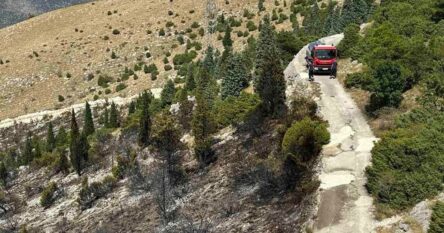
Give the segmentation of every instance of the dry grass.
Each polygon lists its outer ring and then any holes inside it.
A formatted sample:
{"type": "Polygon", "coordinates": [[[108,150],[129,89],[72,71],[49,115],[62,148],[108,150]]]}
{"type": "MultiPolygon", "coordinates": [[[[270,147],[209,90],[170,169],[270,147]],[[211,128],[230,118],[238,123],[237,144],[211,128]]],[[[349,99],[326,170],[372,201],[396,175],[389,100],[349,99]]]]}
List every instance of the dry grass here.
{"type": "MultiPolygon", "coordinates": [[[[160,87],[169,76],[175,76],[175,71],[164,72],[162,60],[168,50],[172,54],[169,58],[171,65],[174,54],[185,52],[185,45],[181,45],[177,42],[175,32],[185,31],[195,21],[205,28],[204,11],[204,3],[190,0],[177,1],[143,0],[103,0],[58,10],[44,14],[10,27],[0,30],[0,59],[11,61],[1,66],[0,73],[0,119],[57,107],[62,107],[92,99],[94,95],[106,98],[118,95],[133,95],[147,88],[160,87]],[[112,75],[116,80],[126,65],[131,69],[141,55],[145,64],[155,63],[161,73],[156,81],[151,81],[150,76],[143,73],[143,71],[137,72],[139,79],[126,81],[128,88],[121,92],[114,93],[115,84],[110,87],[113,93],[99,95],[99,89],[104,93],[104,89],[97,86],[97,72],[112,75]],[[84,79],[88,73],[94,73],[96,77],[89,82],[84,79]],[[144,57],[144,46],[152,53],[152,58],[144,57]],[[167,35],[160,38],[158,31],[164,27],[167,35]],[[57,99],[58,95],[64,96],[66,100],[60,104],[57,99]],[[168,29],[165,25],[169,20],[176,25],[168,29]],[[117,54],[118,59],[111,59],[111,50],[117,54]],[[111,32],[117,28],[121,34],[115,35],[111,32]],[[69,79],[65,77],[67,73],[73,76],[69,79]],[[170,9],[174,15],[167,14],[170,9]],[[177,48],[172,48],[173,44],[177,44],[177,48]],[[106,35],[110,40],[103,40],[106,35]],[[149,29],[152,34],[146,34],[149,29]]],[[[245,31],[247,19],[242,17],[243,9],[249,9],[252,13],[257,13],[257,0],[230,1],[228,5],[223,0],[217,0],[219,13],[224,13],[227,18],[232,15],[243,20],[242,27],[233,28],[232,38],[235,42],[234,47],[238,49],[246,45],[246,37],[239,38],[234,32],[245,31]]],[[[278,30],[291,28],[291,24],[288,20],[282,24],[277,25],[278,30]]],[[[216,39],[219,33],[215,33],[211,40],[217,48],[221,48],[221,42],[216,39]]],[[[198,35],[196,41],[202,42],[204,49],[208,40],[198,35]]],[[[275,7],[273,2],[266,2],[267,11],[271,11],[275,7]]],[[[289,15],[290,2],[287,2],[287,7],[283,12],[289,15]]],[[[256,15],[252,20],[257,24],[261,16],[256,15]]],[[[256,31],[249,34],[256,35],[256,31]]],[[[193,29],[197,35],[197,29],[193,29]]]]}

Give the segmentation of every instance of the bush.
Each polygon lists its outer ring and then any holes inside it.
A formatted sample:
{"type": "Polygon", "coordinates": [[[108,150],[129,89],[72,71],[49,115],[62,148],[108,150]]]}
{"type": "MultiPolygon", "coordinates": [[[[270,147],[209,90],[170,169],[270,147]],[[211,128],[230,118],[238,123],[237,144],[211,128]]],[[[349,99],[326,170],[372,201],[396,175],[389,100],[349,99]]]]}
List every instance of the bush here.
{"type": "Polygon", "coordinates": [[[401,74],[401,69],[399,65],[391,62],[387,62],[380,65],[374,70],[373,76],[374,82],[371,89],[372,94],[371,94],[369,103],[366,107],[366,109],[369,113],[373,113],[383,107],[398,107],[403,99],[402,94],[403,91],[406,86],[406,82],[404,78],[401,74]]]}
{"type": "Polygon", "coordinates": [[[433,212],[431,218],[430,226],[429,227],[428,233],[439,233],[444,232],[444,202],[439,201],[434,205],[433,210],[433,212]]]}
{"type": "Polygon", "coordinates": [[[327,144],[330,139],[330,135],[327,129],[326,124],[306,117],[302,120],[295,123],[287,130],[284,136],[282,143],[282,150],[284,154],[288,156],[297,163],[307,163],[316,159],[321,151],[323,145],[327,144]]]}
{"type": "Polygon", "coordinates": [[[191,26],[191,28],[199,28],[200,26],[198,22],[193,22],[191,26]]]}
{"type": "Polygon", "coordinates": [[[166,24],[166,26],[167,28],[175,26],[174,25],[174,23],[170,21],[169,20],[166,24]]]}
{"type": "Polygon", "coordinates": [[[172,66],[168,64],[164,66],[164,70],[167,71],[172,70],[172,66]]]}
{"type": "Polygon", "coordinates": [[[117,29],[114,29],[112,32],[113,35],[119,35],[120,33],[121,32],[117,29]]]}
{"type": "Polygon", "coordinates": [[[357,73],[347,74],[345,81],[344,81],[346,88],[360,88],[366,90],[370,90],[373,83],[373,78],[372,78],[370,73],[368,72],[361,72],[357,73]]]}
{"type": "Polygon", "coordinates": [[[88,185],[88,181],[86,177],[85,178],[82,182],[82,187],[79,193],[79,197],[77,200],[82,209],[86,209],[91,207],[96,200],[101,198],[105,196],[115,188],[117,181],[113,176],[107,176],[100,182],[94,182],[88,185]]]}
{"type": "Polygon", "coordinates": [[[214,110],[215,114],[215,118],[218,128],[222,128],[230,125],[237,125],[245,121],[256,109],[260,104],[260,100],[258,96],[253,94],[241,93],[239,97],[232,96],[228,97],[224,100],[219,100],[215,102],[214,110]]]}
{"type": "Polygon", "coordinates": [[[63,102],[65,99],[62,95],[58,95],[58,100],[59,102],[63,102]]]}
{"type": "Polygon", "coordinates": [[[359,25],[355,24],[349,24],[345,29],[344,34],[344,38],[339,44],[337,49],[338,49],[341,55],[341,57],[348,57],[352,56],[352,52],[354,47],[359,43],[360,39],[360,37],[359,33],[360,29],[359,25]]]}
{"type": "Polygon", "coordinates": [[[248,30],[249,31],[253,31],[257,30],[257,26],[255,25],[253,21],[248,21],[246,25],[246,26],[248,30]]]}
{"type": "Polygon", "coordinates": [[[444,150],[443,139],[444,141],[444,113],[431,110],[417,109],[396,119],[395,129],[385,134],[378,143],[376,143],[372,151],[372,165],[366,169],[367,179],[368,177],[367,188],[375,199],[378,210],[394,210],[396,211],[405,210],[423,200],[437,195],[442,189],[442,181],[444,177],[442,154],[444,150]]]}
{"type": "Polygon", "coordinates": [[[45,187],[41,194],[40,201],[41,206],[45,208],[45,209],[51,206],[54,202],[56,198],[54,194],[55,194],[58,189],[56,183],[54,182],[50,182],[47,187],[45,187]]]}
{"type": "Polygon", "coordinates": [[[188,51],[182,54],[176,54],[173,58],[173,64],[176,65],[180,65],[187,64],[193,61],[193,59],[197,57],[197,52],[193,51],[189,52],[188,51]]]}
{"type": "Polygon", "coordinates": [[[101,87],[106,88],[110,85],[108,84],[114,81],[112,77],[107,75],[100,75],[98,79],[98,85],[101,87]]]}
{"type": "Polygon", "coordinates": [[[123,83],[120,83],[116,86],[115,91],[118,92],[119,92],[127,88],[127,85],[123,83]]]}
{"type": "Polygon", "coordinates": [[[158,34],[160,35],[158,36],[165,36],[165,30],[162,28],[160,29],[158,34]]]}

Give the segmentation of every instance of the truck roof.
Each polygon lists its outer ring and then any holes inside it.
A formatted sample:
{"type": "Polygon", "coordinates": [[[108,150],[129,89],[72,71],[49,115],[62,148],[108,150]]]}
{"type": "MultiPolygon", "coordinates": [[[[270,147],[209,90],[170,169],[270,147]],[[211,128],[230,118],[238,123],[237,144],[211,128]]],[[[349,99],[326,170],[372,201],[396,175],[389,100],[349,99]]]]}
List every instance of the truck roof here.
{"type": "Polygon", "coordinates": [[[331,45],[318,45],[314,47],[316,48],[314,49],[330,49],[328,50],[332,49],[330,50],[336,49],[336,47],[331,45]]]}

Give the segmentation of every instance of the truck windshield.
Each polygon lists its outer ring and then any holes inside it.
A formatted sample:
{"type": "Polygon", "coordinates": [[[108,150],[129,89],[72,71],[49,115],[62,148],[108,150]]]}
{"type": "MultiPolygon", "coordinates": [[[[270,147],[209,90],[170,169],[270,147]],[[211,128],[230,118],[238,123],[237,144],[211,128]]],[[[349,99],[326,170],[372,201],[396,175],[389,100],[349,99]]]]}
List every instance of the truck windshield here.
{"type": "Polygon", "coordinates": [[[317,59],[326,60],[335,58],[336,54],[336,51],[334,50],[315,50],[315,57],[319,58],[317,59]]]}

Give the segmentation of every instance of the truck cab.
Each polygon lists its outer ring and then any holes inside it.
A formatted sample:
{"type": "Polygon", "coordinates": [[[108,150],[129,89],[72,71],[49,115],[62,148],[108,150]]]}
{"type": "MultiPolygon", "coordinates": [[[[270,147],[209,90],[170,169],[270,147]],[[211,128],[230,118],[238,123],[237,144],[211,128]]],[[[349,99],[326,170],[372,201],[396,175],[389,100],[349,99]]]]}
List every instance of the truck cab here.
{"type": "Polygon", "coordinates": [[[309,51],[307,51],[307,66],[308,66],[312,65],[313,67],[314,72],[318,73],[325,72],[330,72],[334,63],[336,66],[337,52],[336,46],[328,45],[315,44],[314,46],[309,47],[309,51]]]}

